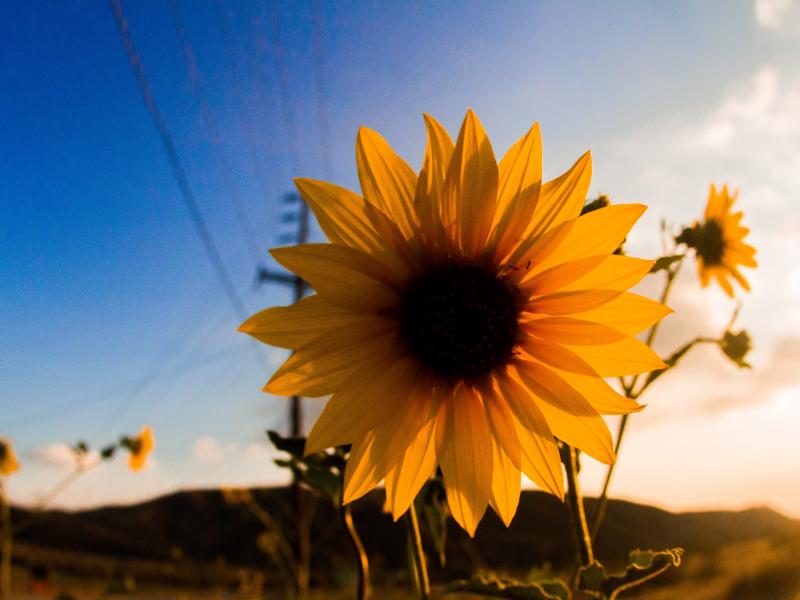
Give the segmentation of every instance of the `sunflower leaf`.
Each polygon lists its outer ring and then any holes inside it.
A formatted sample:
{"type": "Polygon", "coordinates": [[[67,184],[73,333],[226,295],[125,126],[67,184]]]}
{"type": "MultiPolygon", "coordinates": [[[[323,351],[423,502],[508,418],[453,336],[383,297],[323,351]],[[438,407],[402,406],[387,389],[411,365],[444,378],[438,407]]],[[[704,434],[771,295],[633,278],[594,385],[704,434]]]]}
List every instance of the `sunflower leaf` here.
{"type": "Polygon", "coordinates": [[[734,334],[730,331],[727,331],[719,343],[720,348],[725,355],[740,368],[751,368],[751,365],[745,360],[747,355],[752,348],[752,341],[746,329],[734,334]]]}
{"type": "Polygon", "coordinates": [[[680,566],[684,552],[682,548],[675,548],[660,551],[646,550],[634,550],[629,553],[629,563],[624,573],[606,575],[605,571],[601,564],[596,562],[592,564],[581,568],[579,575],[579,589],[591,597],[603,600],[615,600],[624,592],[640,585],[660,575],[672,567],[680,566]]]}
{"type": "Polygon", "coordinates": [[[294,458],[302,458],[304,453],[305,441],[305,437],[284,437],[274,430],[268,430],[267,434],[271,442],[276,449],[289,453],[294,458]]]}
{"type": "Polygon", "coordinates": [[[655,273],[662,270],[666,270],[670,268],[672,264],[682,259],[684,255],[666,255],[658,258],[651,269],[649,273],[655,273]]]}
{"type": "Polygon", "coordinates": [[[416,505],[423,515],[438,555],[440,566],[445,567],[446,561],[447,522],[450,514],[441,479],[435,478],[427,483],[417,498],[416,505]]]}
{"type": "Polygon", "coordinates": [[[471,580],[457,580],[445,585],[445,593],[464,593],[481,594],[487,596],[517,600],[569,600],[571,596],[567,585],[559,579],[542,580],[526,583],[509,578],[499,576],[493,573],[476,575],[471,580]]]}
{"type": "Polygon", "coordinates": [[[335,474],[331,470],[320,468],[309,468],[298,475],[301,481],[320,494],[327,497],[337,505],[341,496],[341,477],[335,474]]]}

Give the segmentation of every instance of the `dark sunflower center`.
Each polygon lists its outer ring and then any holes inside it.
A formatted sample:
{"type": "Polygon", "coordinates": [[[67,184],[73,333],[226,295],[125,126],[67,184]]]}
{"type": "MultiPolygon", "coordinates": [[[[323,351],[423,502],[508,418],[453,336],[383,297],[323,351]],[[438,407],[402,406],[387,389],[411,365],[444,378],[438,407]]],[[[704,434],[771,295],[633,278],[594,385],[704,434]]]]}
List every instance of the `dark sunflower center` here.
{"type": "Polygon", "coordinates": [[[701,224],[697,224],[690,228],[686,228],[676,239],[679,243],[684,243],[695,249],[698,255],[702,258],[704,263],[709,266],[713,266],[721,264],[725,248],[725,244],[722,226],[716,219],[711,219],[701,224]]]}
{"type": "Polygon", "coordinates": [[[511,358],[517,332],[517,310],[512,293],[505,283],[484,268],[473,266],[448,266],[431,271],[412,282],[404,294],[401,321],[402,334],[411,351],[437,375],[450,379],[471,379],[485,374],[511,358]]]}

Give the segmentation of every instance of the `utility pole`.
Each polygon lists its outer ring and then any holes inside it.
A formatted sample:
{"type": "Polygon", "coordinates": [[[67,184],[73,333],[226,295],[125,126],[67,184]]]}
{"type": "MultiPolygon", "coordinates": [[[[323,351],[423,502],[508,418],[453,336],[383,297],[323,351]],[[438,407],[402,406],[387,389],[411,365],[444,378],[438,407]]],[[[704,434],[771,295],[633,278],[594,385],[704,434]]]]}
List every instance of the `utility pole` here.
{"type": "MultiPolygon", "coordinates": [[[[291,494],[293,499],[297,530],[296,550],[299,569],[297,579],[298,597],[302,599],[307,597],[310,578],[310,523],[307,515],[305,494],[294,476],[291,494]]],[[[296,224],[296,230],[290,234],[279,234],[279,244],[302,244],[307,241],[309,225],[309,207],[296,192],[285,193],[282,199],[282,211],[279,218],[281,224],[296,224]]],[[[277,283],[291,287],[294,292],[294,302],[301,300],[307,289],[307,283],[297,275],[268,269],[264,267],[258,267],[257,284],[277,283]]],[[[299,437],[303,432],[303,417],[301,397],[293,395],[290,400],[290,436],[299,437]]]]}

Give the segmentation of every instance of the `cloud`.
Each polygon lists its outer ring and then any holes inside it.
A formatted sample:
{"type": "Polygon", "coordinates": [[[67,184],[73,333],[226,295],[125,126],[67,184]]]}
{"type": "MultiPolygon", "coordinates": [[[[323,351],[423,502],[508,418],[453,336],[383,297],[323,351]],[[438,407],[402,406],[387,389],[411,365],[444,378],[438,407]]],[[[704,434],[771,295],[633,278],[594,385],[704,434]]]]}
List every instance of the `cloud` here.
{"type": "Polygon", "coordinates": [[[238,444],[232,443],[223,446],[214,438],[210,436],[201,436],[194,441],[193,448],[193,456],[200,461],[207,462],[217,463],[236,456],[240,454],[241,450],[238,444]]]}
{"type": "MultiPolygon", "coordinates": [[[[33,463],[43,467],[64,470],[73,470],[77,465],[77,456],[74,450],[68,445],[64,443],[53,443],[34,448],[29,455],[33,463]]],[[[85,467],[89,467],[98,463],[100,459],[99,454],[95,451],[90,451],[83,457],[82,462],[85,467]]]]}
{"type": "Polygon", "coordinates": [[[784,30],[796,19],[798,10],[798,4],[796,0],[755,0],[754,7],[755,16],[757,24],[764,28],[774,30],[784,30]]]}

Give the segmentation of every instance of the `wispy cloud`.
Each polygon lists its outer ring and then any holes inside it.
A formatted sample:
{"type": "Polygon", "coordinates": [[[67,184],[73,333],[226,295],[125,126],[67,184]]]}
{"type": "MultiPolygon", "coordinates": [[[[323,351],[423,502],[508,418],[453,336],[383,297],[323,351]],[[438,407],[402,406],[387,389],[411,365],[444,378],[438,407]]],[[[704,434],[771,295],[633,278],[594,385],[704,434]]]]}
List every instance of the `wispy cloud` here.
{"type": "Polygon", "coordinates": [[[796,0],[755,0],[754,4],[755,16],[757,23],[762,27],[774,30],[782,30],[787,28],[787,23],[796,20],[799,5],[796,0]]]}

